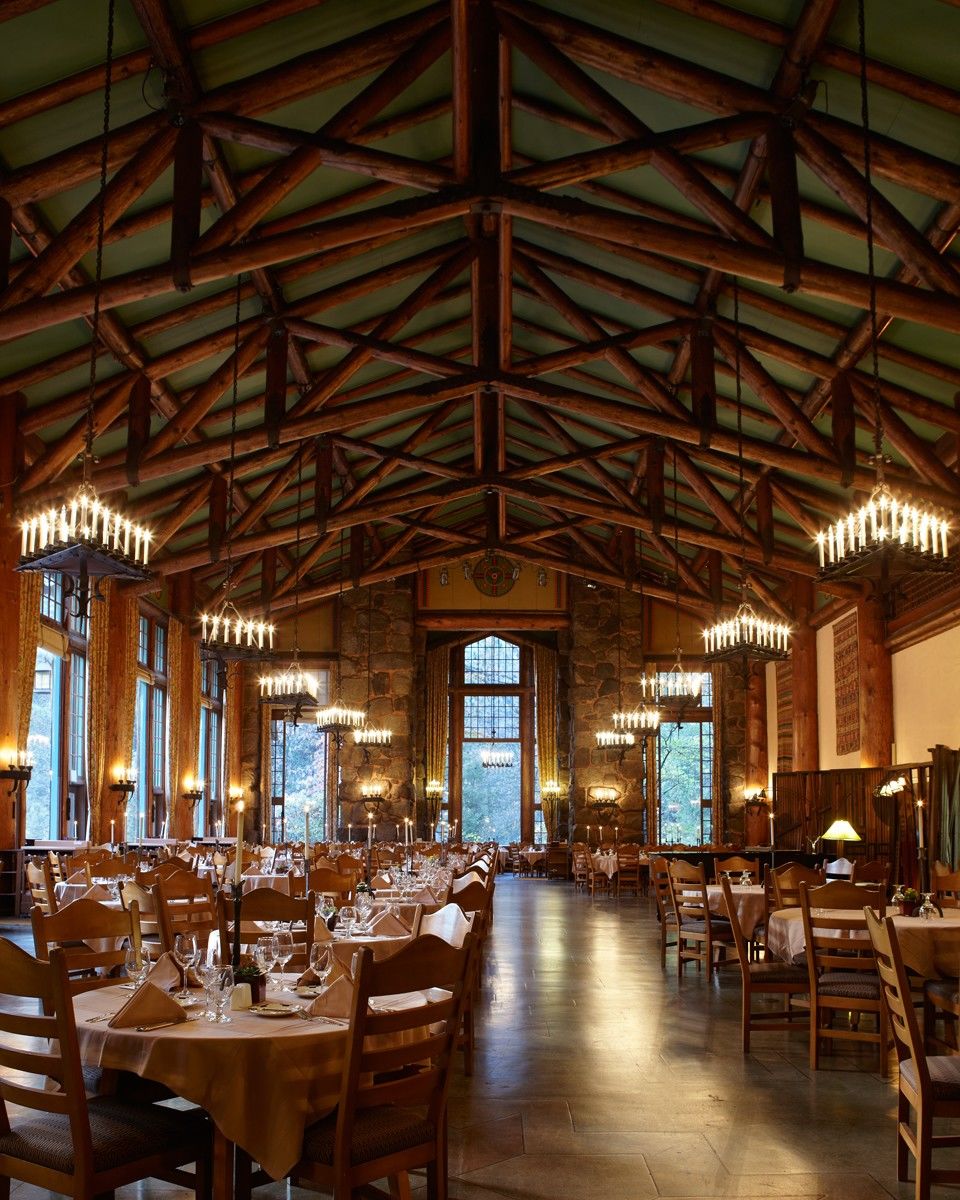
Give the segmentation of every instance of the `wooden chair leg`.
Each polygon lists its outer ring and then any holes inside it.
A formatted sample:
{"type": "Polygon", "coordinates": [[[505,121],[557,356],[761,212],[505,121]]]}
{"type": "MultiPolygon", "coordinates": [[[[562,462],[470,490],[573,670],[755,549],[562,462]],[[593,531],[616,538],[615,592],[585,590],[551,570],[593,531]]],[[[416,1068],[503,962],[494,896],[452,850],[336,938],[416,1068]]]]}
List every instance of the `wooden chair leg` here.
{"type": "Polygon", "coordinates": [[[412,1195],[409,1177],[408,1173],[405,1171],[388,1178],[388,1182],[389,1194],[392,1200],[411,1200],[412,1195]]]}
{"type": "Polygon", "coordinates": [[[909,1126],[911,1111],[911,1107],[906,1097],[901,1091],[898,1096],[898,1129],[897,1152],[897,1181],[908,1181],[909,1175],[910,1149],[903,1135],[902,1126],[909,1126]]]}
{"type": "Polygon", "coordinates": [[[917,1150],[916,1168],[915,1200],[929,1200],[931,1184],[932,1154],[932,1141],[933,1137],[932,1118],[920,1108],[917,1112],[916,1129],[917,1150]]]}

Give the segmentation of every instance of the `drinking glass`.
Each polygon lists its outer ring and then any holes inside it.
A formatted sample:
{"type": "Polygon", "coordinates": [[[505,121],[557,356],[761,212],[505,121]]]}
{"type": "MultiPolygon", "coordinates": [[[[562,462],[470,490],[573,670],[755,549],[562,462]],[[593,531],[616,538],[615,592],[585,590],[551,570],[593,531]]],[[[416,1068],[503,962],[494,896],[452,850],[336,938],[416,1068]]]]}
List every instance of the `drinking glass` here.
{"type": "Polygon", "coordinates": [[[358,932],[365,933],[369,933],[373,909],[373,900],[369,893],[361,893],[357,895],[356,906],[358,917],[358,932]]]}
{"type": "Polygon", "coordinates": [[[133,947],[127,949],[125,957],[125,969],[127,977],[139,988],[145,981],[150,969],[150,957],[148,948],[141,945],[139,952],[133,947]]]}
{"type": "Polygon", "coordinates": [[[182,990],[176,995],[178,1000],[189,1000],[189,993],[187,989],[187,971],[199,965],[201,957],[197,936],[193,933],[178,933],[175,938],[173,955],[176,962],[183,972],[184,984],[182,990]]]}
{"type": "Polygon", "coordinates": [[[928,920],[937,918],[939,914],[933,902],[933,893],[923,893],[923,901],[918,913],[920,919],[928,920]]]}
{"type": "Polygon", "coordinates": [[[332,953],[328,945],[318,942],[311,944],[309,961],[311,970],[321,987],[325,986],[332,971],[334,962],[332,953]]]}
{"type": "Polygon", "coordinates": [[[270,977],[270,972],[277,961],[279,956],[279,947],[277,936],[273,935],[259,936],[255,950],[255,960],[257,965],[266,977],[266,986],[269,987],[270,977]]]}
{"type": "Polygon", "coordinates": [[[207,1020],[217,1023],[231,1023],[229,1012],[231,999],[235,984],[232,966],[217,966],[213,971],[211,982],[209,986],[209,996],[212,1003],[208,1006],[207,1020]]]}
{"type": "Polygon", "coordinates": [[[891,904],[898,905],[904,903],[903,883],[896,883],[895,890],[891,899],[891,904]]]}
{"type": "Polygon", "coordinates": [[[205,1005],[203,1015],[212,1022],[216,1019],[216,1013],[213,989],[216,976],[220,968],[220,964],[210,961],[204,961],[196,969],[197,974],[201,981],[204,991],[205,1005]]]}
{"type": "Polygon", "coordinates": [[[286,930],[277,932],[276,937],[278,948],[278,955],[277,959],[280,968],[281,984],[281,991],[290,991],[283,978],[286,966],[295,953],[295,946],[292,931],[286,930]]]}
{"type": "Polygon", "coordinates": [[[333,897],[328,894],[323,894],[317,898],[317,913],[329,930],[330,926],[330,918],[337,912],[333,897]]]}
{"type": "Polygon", "coordinates": [[[341,907],[339,914],[338,930],[342,930],[344,938],[349,938],[354,931],[358,918],[356,906],[346,905],[341,907]]]}

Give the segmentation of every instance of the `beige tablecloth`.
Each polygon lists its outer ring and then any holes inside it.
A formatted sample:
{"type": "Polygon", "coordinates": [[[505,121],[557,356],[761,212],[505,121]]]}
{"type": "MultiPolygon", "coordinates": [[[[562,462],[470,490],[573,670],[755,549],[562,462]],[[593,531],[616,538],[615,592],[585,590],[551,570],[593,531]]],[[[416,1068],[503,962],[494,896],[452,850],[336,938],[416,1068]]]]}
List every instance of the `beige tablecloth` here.
{"type": "Polygon", "coordinates": [[[614,853],[600,853],[598,852],[591,855],[594,867],[594,869],[600,871],[605,874],[611,879],[616,875],[618,868],[618,856],[614,853]]]}
{"type": "Polygon", "coordinates": [[[289,1019],[275,1020],[234,1011],[230,1025],[216,1025],[200,1019],[143,1034],[133,1029],[110,1029],[105,1021],[89,1024],[87,1017],[118,1010],[129,997],[129,992],[110,987],[76,996],[77,1029],[83,1061],[96,1066],[129,1071],[159,1082],[207,1111],[224,1137],[242,1147],[274,1178],[280,1178],[298,1159],[305,1127],[332,1110],[337,1102],[347,1033],[346,1026],[289,1019]]]}
{"type": "MultiPolygon", "coordinates": [[[[898,908],[888,906],[886,914],[893,916],[906,968],[925,978],[947,978],[956,977],[960,968],[960,911],[946,913],[944,917],[927,921],[898,915],[898,908]]],[[[800,908],[789,908],[770,913],[766,941],[767,953],[772,957],[786,961],[804,953],[805,939],[800,908]]],[[[829,916],[849,916],[850,912],[828,910],[829,916]]]]}
{"type": "MultiPolygon", "coordinates": [[[[731,890],[739,922],[746,938],[751,939],[757,926],[762,923],[764,916],[764,888],[759,885],[749,885],[731,884],[731,890]]],[[[727,913],[721,885],[707,885],[708,904],[710,911],[726,919],[727,913]]]]}

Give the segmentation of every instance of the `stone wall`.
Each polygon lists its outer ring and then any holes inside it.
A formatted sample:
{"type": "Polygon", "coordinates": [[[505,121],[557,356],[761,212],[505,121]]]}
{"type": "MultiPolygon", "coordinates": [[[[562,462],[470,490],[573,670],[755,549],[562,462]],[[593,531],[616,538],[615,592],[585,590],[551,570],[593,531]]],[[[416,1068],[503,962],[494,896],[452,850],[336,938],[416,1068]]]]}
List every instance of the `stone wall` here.
{"type": "Polygon", "coordinates": [[[746,665],[741,663],[724,663],[714,667],[714,752],[715,758],[714,781],[714,841],[742,843],[744,834],[744,790],[746,782],[746,754],[747,740],[746,717],[746,665]]]}
{"type": "Polygon", "coordinates": [[[570,801],[572,812],[570,835],[583,840],[588,823],[596,831],[598,812],[589,808],[589,788],[595,785],[614,786],[620,793],[620,837],[633,840],[643,837],[645,804],[645,775],[644,752],[640,745],[621,752],[597,749],[595,734],[600,727],[610,727],[612,715],[621,705],[631,709],[643,700],[637,683],[641,673],[641,640],[642,620],[639,594],[633,592],[611,589],[591,588],[579,581],[570,581],[571,626],[561,653],[568,665],[567,686],[567,718],[572,752],[570,801]]]}

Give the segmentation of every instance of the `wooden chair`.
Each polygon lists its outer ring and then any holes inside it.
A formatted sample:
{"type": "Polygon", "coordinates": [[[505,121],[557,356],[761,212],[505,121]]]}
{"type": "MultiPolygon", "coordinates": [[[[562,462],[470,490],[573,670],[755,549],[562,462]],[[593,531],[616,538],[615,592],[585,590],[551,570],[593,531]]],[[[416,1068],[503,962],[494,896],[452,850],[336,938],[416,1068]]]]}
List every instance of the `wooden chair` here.
{"type": "Polygon", "coordinates": [[[682,979],[684,964],[692,960],[711,969],[719,966],[719,960],[733,944],[733,936],[729,922],[710,913],[707,896],[705,872],[703,865],[694,866],[681,860],[672,860],[668,865],[673,904],[678,920],[677,949],[678,977],[682,979]]]}
{"type": "Polygon", "coordinates": [[[135,872],[136,862],[135,855],[133,861],[128,861],[128,856],[100,860],[96,863],[85,863],[84,868],[88,886],[94,886],[94,880],[115,880],[121,877],[132,876],[135,872]]]}
{"type": "Polygon", "coordinates": [[[564,844],[553,844],[548,847],[546,865],[546,873],[548,878],[555,878],[565,880],[569,878],[570,866],[568,846],[564,844]]]}
{"type": "Polygon", "coordinates": [[[373,1180],[388,1178],[393,1196],[410,1196],[407,1171],[425,1167],[429,1196],[447,1196],[446,1106],[454,1047],[470,974],[472,938],[460,950],[435,937],[421,937],[382,963],[374,961],[368,947],[360,949],[339,1104],[334,1112],[305,1130],[301,1159],[288,1174],[295,1184],[303,1180],[339,1198],[370,1193],[373,1180]],[[378,1008],[376,999],[415,991],[437,997],[423,1006],[399,1010],[378,1008]]]}
{"type": "Polygon", "coordinates": [[[796,1010],[792,1004],[793,998],[805,995],[809,989],[808,972],[803,968],[774,961],[752,962],[750,949],[741,927],[729,880],[721,876],[721,886],[742,976],[741,1028],[743,1053],[749,1053],[751,1032],[791,1030],[797,1028],[796,1021],[802,1017],[809,1024],[810,1008],[796,1010]],[[754,994],[780,996],[783,1001],[783,1010],[753,1010],[752,1002],[754,994]]]}
{"type": "Polygon", "coordinates": [[[145,871],[137,870],[133,880],[143,888],[152,887],[162,878],[169,878],[180,872],[188,874],[196,874],[194,865],[178,858],[172,858],[158,864],[155,868],[145,871]]]}
{"type": "Polygon", "coordinates": [[[880,1075],[885,1078],[890,1037],[872,947],[865,937],[862,913],[865,899],[876,910],[882,902],[878,887],[860,887],[847,883],[832,883],[810,888],[804,881],[799,888],[808,970],[811,1011],[809,1033],[809,1066],[819,1070],[820,1047],[823,1040],[867,1042],[878,1046],[880,1075]],[[859,1026],[862,1014],[874,1015],[876,1031],[865,1031],[859,1026]],[[833,1018],[844,1011],[852,1016],[849,1028],[833,1026],[833,1018]],[[836,909],[850,911],[838,915],[836,909]]]}
{"type": "Polygon", "coordinates": [[[631,890],[635,896],[639,896],[641,889],[641,865],[639,859],[639,845],[626,844],[619,847],[617,853],[616,895],[619,899],[625,888],[631,890]]]}
{"type": "Polygon", "coordinates": [[[134,880],[123,883],[120,889],[120,898],[123,908],[129,910],[135,902],[138,908],[141,943],[147,948],[155,959],[162,952],[157,901],[154,888],[144,886],[134,880]]]}
{"type": "Polygon", "coordinates": [[[420,918],[416,936],[424,936],[428,935],[438,937],[455,946],[462,946],[467,935],[472,931],[475,914],[466,915],[456,903],[450,903],[433,913],[425,914],[420,918]]]}
{"type": "Polygon", "coordinates": [[[587,859],[588,879],[589,890],[592,897],[599,893],[610,895],[613,890],[613,881],[606,872],[596,867],[592,855],[588,853],[587,859]]]}
{"type": "Polygon", "coordinates": [[[779,909],[800,906],[800,883],[817,886],[825,883],[825,872],[820,868],[810,868],[798,863],[788,863],[773,870],[773,885],[776,908],[779,909]]]}
{"type": "Polygon", "coordinates": [[[338,906],[355,903],[356,893],[356,877],[352,874],[344,874],[325,867],[314,867],[307,876],[292,876],[289,881],[291,894],[300,897],[307,890],[319,896],[328,895],[335,897],[338,906]]]}
{"type": "Polygon", "coordinates": [[[758,861],[754,858],[749,858],[741,856],[730,856],[732,857],[714,860],[714,882],[719,884],[724,872],[730,872],[741,874],[746,870],[751,873],[755,881],[759,882],[759,870],[758,861]]]}
{"type": "Polygon", "coordinates": [[[46,858],[51,870],[51,874],[55,884],[65,881],[65,875],[61,858],[55,851],[51,850],[47,852],[46,858]]]}
{"type": "Polygon", "coordinates": [[[48,858],[37,860],[27,860],[25,868],[26,881],[29,888],[33,905],[39,907],[45,915],[57,911],[58,905],[52,868],[48,858]]]}
{"type": "Polygon", "coordinates": [[[889,887],[891,871],[890,864],[875,860],[867,862],[854,862],[853,869],[850,879],[851,883],[860,883],[867,882],[880,884],[882,893],[885,897],[889,887]]]}
{"type": "Polygon", "coordinates": [[[899,1061],[897,1132],[897,1179],[902,1182],[909,1179],[909,1155],[913,1154],[916,1164],[915,1200],[929,1200],[931,1184],[960,1184],[960,1170],[933,1169],[932,1150],[960,1147],[960,1134],[934,1135],[933,1123],[936,1118],[960,1119],[960,1058],[953,1056],[927,1056],[923,1045],[893,918],[880,919],[869,907],[864,912],[899,1061]],[[911,1109],[915,1114],[915,1131],[910,1124],[911,1109]]]}
{"type": "Polygon", "coordinates": [[[156,882],[155,892],[161,947],[166,952],[173,952],[177,933],[196,933],[201,948],[205,948],[211,932],[218,928],[217,910],[212,883],[209,878],[202,878],[181,872],[156,882]]]}
{"type": "Polygon", "coordinates": [[[62,949],[71,989],[74,993],[115,985],[123,969],[128,946],[139,952],[141,947],[139,913],[135,902],[128,911],[108,907],[95,900],[82,898],[51,914],[44,914],[38,905],[31,910],[31,922],[36,958],[47,962],[54,948],[62,949]]]}
{"type": "MultiPolygon", "coordinates": [[[[271,888],[257,888],[243,896],[241,908],[241,945],[255,944],[263,929],[257,922],[285,922],[293,933],[294,953],[284,971],[302,973],[309,964],[310,948],[314,940],[316,894],[311,891],[304,896],[294,897],[271,888]]],[[[217,910],[221,955],[229,956],[229,949],[233,943],[234,919],[233,897],[222,890],[217,899],[217,910]]]]}
{"type": "Polygon", "coordinates": [[[658,856],[650,861],[650,877],[657,905],[660,937],[660,960],[662,969],[666,964],[666,951],[669,946],[676,946],[678,942],[669,940],[671,933],[676,934],[678,926],[677,914],[673,904],[673,896],[671,891],[668,860],[658,856]]]}
{"type": "Polygon", "coordinates": [[[960,908],[960,871],[933,875],[931,880],[935,893],[936,903],[942,908],[960,908]]]}
{"type": "Polygon", "coordinates": [[[136,1103],[130,1097],[108,1096],[86,1099],[65,951],[54,949],[49,961],[35,959],[5,939],[0,939],[0,995],[8,1002],[0,1006],[0,1172],[8,1196],[11,1179],[22,1180],[38,1188],[84,1200],[111,1195],[116,1188],[149,1177],[161,1178],[196,1189],[197,1196],[209,1196],[210,1126],[204,1113],[136,1103]],[[178,1169],[195,1161],[196,1176],[178,1169]],[[48,1078],[59,1081],[59,1091],[44,1086],[48,1078]],[[22,1003],[26,1000],[39,1001],[38,1012],[22,1003]],[[18,1115],[12,1119],[7,1105],[15,1105],[18,1115]],[[23,1038],[31,1038],[31,1047],[25,1050],[23,1038]]]}

